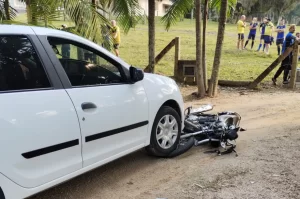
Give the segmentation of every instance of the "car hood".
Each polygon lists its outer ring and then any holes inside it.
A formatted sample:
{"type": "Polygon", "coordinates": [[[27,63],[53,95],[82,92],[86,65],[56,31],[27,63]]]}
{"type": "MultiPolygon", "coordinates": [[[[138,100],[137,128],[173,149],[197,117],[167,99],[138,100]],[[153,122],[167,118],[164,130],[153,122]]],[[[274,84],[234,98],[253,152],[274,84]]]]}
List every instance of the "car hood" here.
{"type": "Polygon", "coordinates": [[[153,84],[155,84],[159,86],[159,85],[163,85],[176,86],[176,88],[178,88],[176,82],[171,78],[165,76],[154,74],[149,73],[145,73],[144,76],[144,80],[151,82],[153,84]]]}

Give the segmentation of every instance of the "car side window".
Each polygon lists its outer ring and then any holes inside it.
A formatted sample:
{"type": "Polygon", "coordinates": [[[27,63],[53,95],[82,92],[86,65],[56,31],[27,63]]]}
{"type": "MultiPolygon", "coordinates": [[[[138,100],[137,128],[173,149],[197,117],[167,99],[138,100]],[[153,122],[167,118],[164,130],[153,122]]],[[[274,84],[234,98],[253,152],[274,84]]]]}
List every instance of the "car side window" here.
{"type": "Polygon", "coordinates": [[[63,67],[70,81],[72,86],[90,86],[97,85],[118,84],[126,82],[119,68],[99,54],[94,52],[88,48],[74,42],[62,39],[54,38],[49,36],[48,40],[52,48],[63,67]]]}
{"type": "Polygon", "coordinates": [[[24,36],[16,36],[18,35],[10,36],[0,36],[0,91],[4,91],[36,89],[50,88],[51,86],[45,71],[33,46],[28,38],[24,36]]]}

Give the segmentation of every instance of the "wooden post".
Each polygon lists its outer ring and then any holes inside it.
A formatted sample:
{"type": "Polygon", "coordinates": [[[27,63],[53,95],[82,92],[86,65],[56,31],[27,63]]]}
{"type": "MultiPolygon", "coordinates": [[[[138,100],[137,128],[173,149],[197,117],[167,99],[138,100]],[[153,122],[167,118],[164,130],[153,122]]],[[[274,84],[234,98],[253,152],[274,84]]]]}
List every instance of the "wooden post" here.
{"type": "MultiPolygon", "coordinates": [[[[239,81],[223,80],[218,80],[218,85],[228,87],[248,87],[250,85],[251,81],[239,81]]],[[[208,82],[212,81],[209,78],[208,82]]]]}
{"type": "Polygon", "coordinates": [[[293,46],[293,57],[292,64],[291,73],[291,77],[289,86],[291,89],[295,89],[296,85],[297,68],[298,62],[298,42],[296,41],[293,46]]]}
{"type": "MultiPolygon", "coordinates": [[[[175,39],[173,39],[160,53],[156,56],[154,61],[154,65],[158,63],[170,50],[175,44],[175,39]]],[[[144,70],[144,72],[151,72],[149,71],[150,69],[149,64],[144,70]]]]}
{"type": "Polygon", "coordinates": [[[282,54],[262,73],[249,85],[249,88],[252,89],[256,88],[257,86],[269,73],[280,63],[292,52],[293,48],[289,48],[291,47],[287,48],[285,52],[282,54]]]}
{"type": "Polygon", "coordinates": [[[178,76],[178,62],[180,59],[180,37],[176,37],[175,40],[175,56],[174,71],[174,76],[176,80],[178,76]]]}

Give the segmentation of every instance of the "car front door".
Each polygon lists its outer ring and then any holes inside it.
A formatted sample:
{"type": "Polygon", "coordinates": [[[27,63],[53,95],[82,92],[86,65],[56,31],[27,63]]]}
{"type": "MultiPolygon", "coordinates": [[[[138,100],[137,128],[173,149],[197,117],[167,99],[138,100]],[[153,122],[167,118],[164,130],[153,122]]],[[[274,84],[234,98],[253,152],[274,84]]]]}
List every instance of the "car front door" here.
{"type": "Polygon", "coordinates": [[[0,155],[1,159],[0,172],[20,186],[27,188],[31,188],[36,187],[71,173],[82,168],[81,143],[81,138],[78,120],[73,104],[63,87],[49,59],[47,59],[47,55],[36,36],[28,35],[6,35],[0,34],[0,124],[1,128],[0,155]]]}
{"type": "Polygon", "coordinates": [[[83,143],[82,153],[83,155],[84,167],[96,163],[105,163],[142,147],[145,145],[148,125],[148,104],[145,91],[141,82],[130,84],[122,66],[111,58],[97,50],[81,43],[52,36],[47,38],[53,50],[53,56],[58,58],[56,64],[63,68],[70,82],[66,89],[72,99],[78,115],[81,128],[83,143]]]}

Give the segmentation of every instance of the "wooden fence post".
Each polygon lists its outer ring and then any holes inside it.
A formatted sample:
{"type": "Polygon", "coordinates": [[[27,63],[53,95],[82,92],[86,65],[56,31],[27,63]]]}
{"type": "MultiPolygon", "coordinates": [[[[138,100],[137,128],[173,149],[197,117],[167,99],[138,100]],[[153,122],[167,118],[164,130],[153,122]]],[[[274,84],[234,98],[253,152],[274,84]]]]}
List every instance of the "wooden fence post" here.
{"type": "Polygon", "coordinates": [[[176,80],[178,76],[178,62],[180,59],[180,37],[176,37],[175,40],[175,56],[174,71],[174,76],[176,80]]]}
{"type": "Polygon", "coordinates": [[[257,86],[269,73],[280,63],[292,52],[293,48],[289,47],[290,48],[287,48],[283,54],[282,54],[262,73],[249,85],[249,88],[252,89],[256,88],[257,86]]]}
{"type": "Polygon", "coordinates": [[[296,85],[297,68],[298,62],[298,42],[296,41],[293,46],[293,57],[292,64],[291,73],[291,77],[289,86],[291,89],[295,89],[296,85]]]}
{"type": "MultiPolygon", "coordinates": [[[[155,58],[155,63],[153,64],[156,64],[168,53],[175,44],[175,39],[174,39],[158,54],[155,58]]],[[[144,70],[144,72],[149,72],[149,64],[144,70]]]]}

